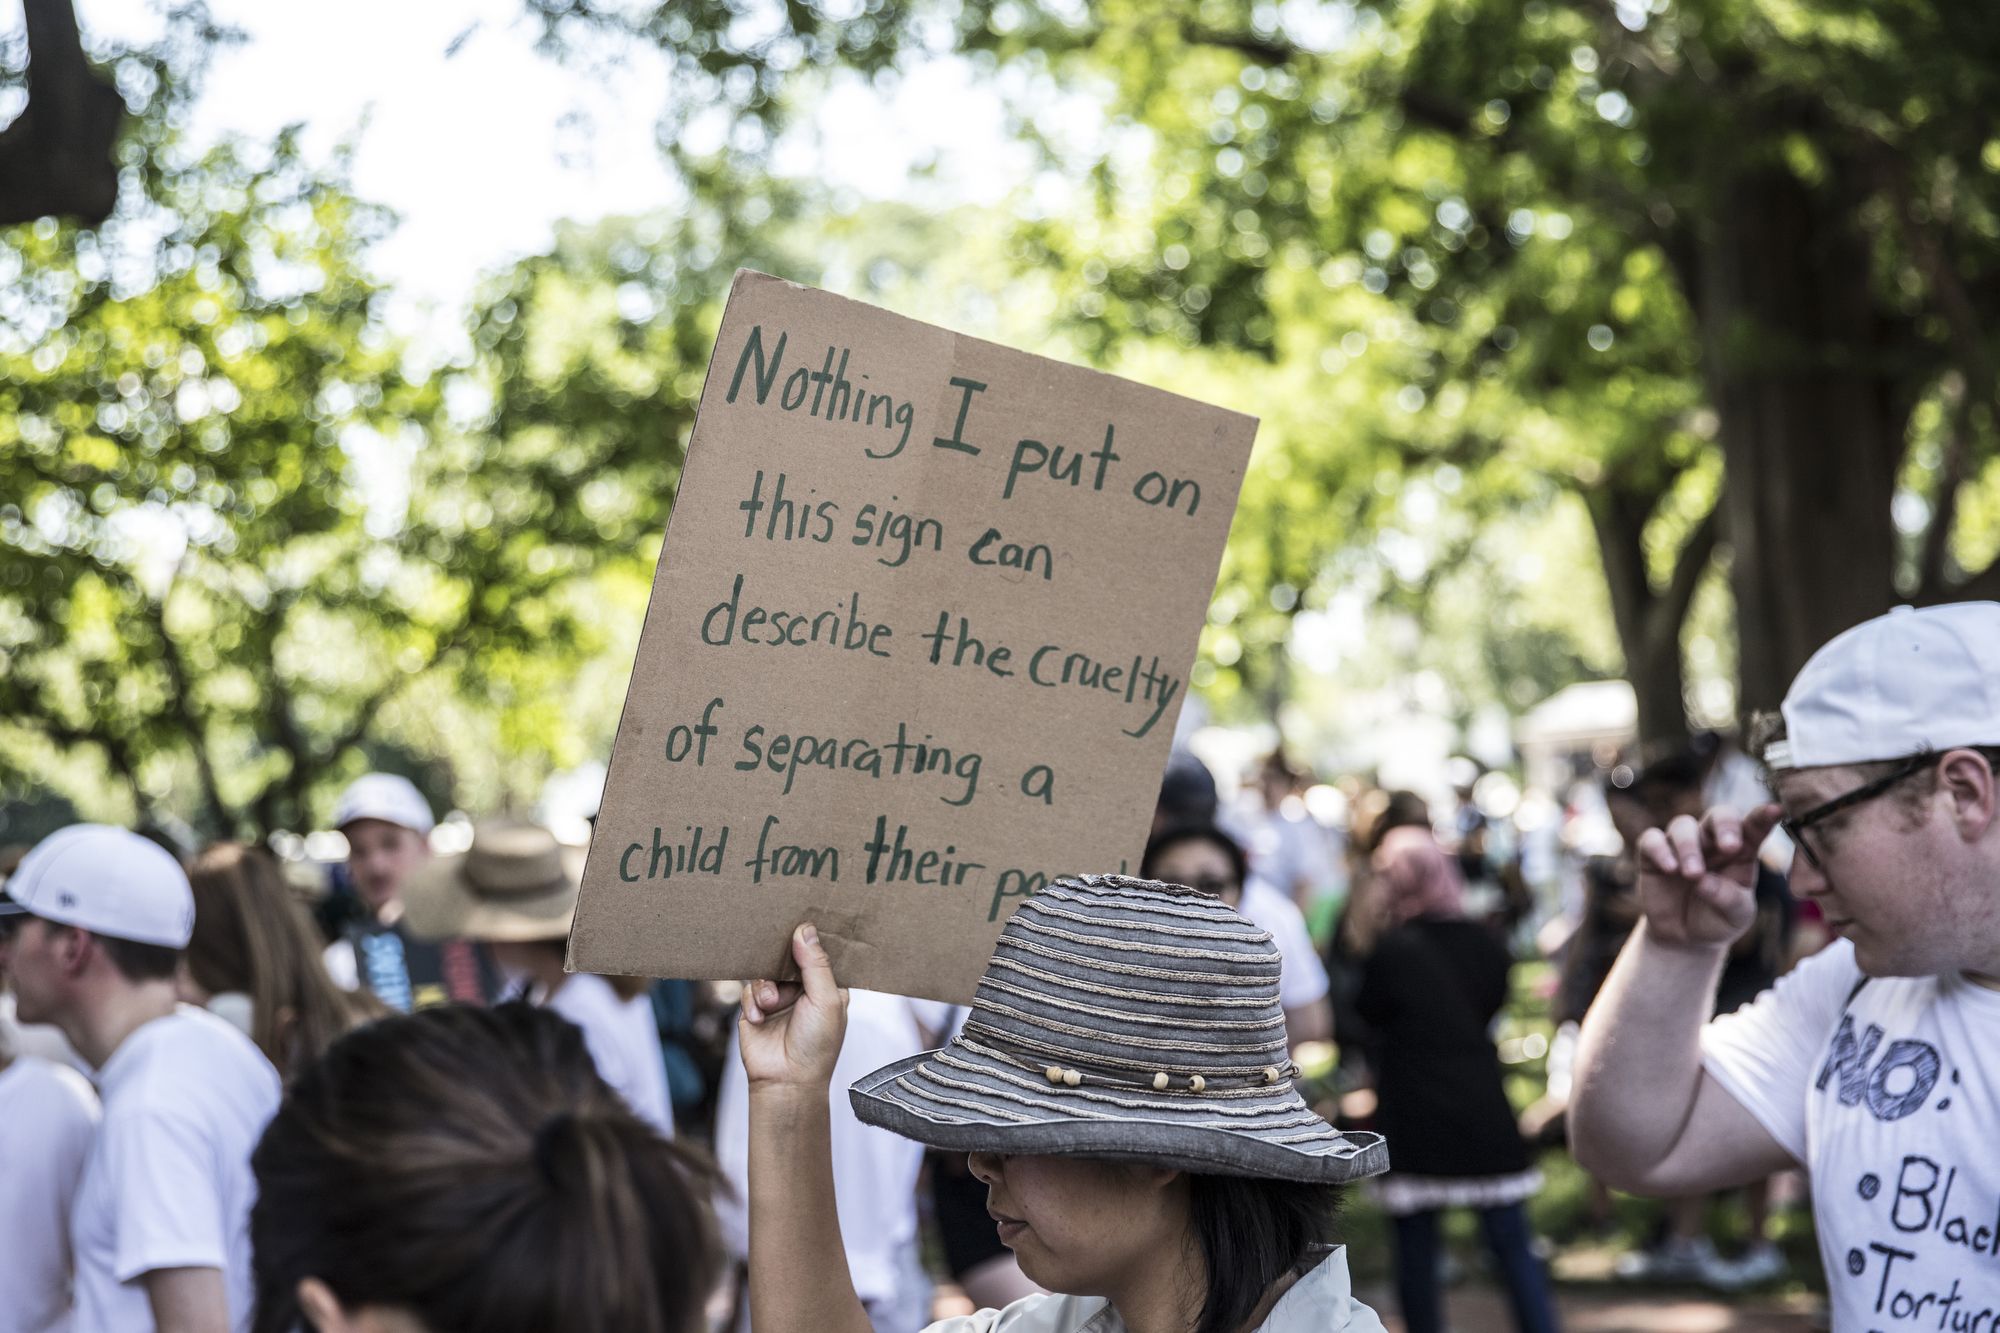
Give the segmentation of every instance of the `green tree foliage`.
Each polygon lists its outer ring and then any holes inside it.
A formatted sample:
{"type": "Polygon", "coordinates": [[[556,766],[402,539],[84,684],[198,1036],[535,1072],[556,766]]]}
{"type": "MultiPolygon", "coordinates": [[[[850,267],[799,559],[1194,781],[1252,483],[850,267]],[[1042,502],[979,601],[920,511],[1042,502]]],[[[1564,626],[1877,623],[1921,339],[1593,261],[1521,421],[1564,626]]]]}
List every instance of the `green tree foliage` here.
{"type": "MultiPolygon", "coordinates": [[[[350,195],[338,164],[316,170],[288,135],[266,152],[234,143],[191,157],[161,116],[139,116],[131,158],[147,172],[98,232],[46,221],[0,234],[0,610],[0,760],[25,773],[71,772],[93,757],[140,818],[175,816],[217,834],[310,828],[340,784],[371,762],[410,769],[440,802],[495,808],[531,802],[549,772],[605,753],[727,286],[739,264],[843,281],[891,280],[868,230],[782,188],[717,179],[675,214],[561,229],[554,247],[492,276],[473,305],[466,353],[452,365],[427,365],[388,326],[366,254],[393,220],[350,195]]],[[[942,237],[895,217],[882,230],[889,249],[938,249],[942,237]]]]}
{"type": "Polygon", "coordinates": [[[492,276],[476,299],[470,318],[471,360],[444,373],[447,398],[461,407],[452,432],[428,452],[422,472],[440,530],[431,559],[450,562],[468,541],[482,550],[479,579],[486,612],[524,632],[468,654],[453,680],[458,698],[491,713],[489,738],[470,750],[424,715],[397,715],[397,731],[433,751],[515,769],[513,781],[462,793],[483,805],[530,800],[551,768],[567,767],[608,754],[628,669],[727,289],[740,264],[797,274],[813,272],[793,225],[798,203],[787,190],[747,188],[710,193],[676,214],[559,228],[555,245],[492,276]]]}
{"type": "Polygon", "coordinates": [[[677,295],[672,258],[636,287],[610,237],[580,265],[564,251],[507,276],[477,316],[471,366],[427,367],[390,329],[365,257],[393,220],[346,190],[341,163],[309,164],[290,133],[264,148],[233,142],[191,153],[180,132],[209,50],[223,39],[199,6],[175,7],[156,47],[97,56],[128,102],[118,211],[96,230],[48,219],[0,232],[0,776],[60,774],[97,814],[184,818],[211,835],[309,827],[336,785],[374,757],[417,768],[438,795],[516,755],[518,785],[483,783],[490,801],[530,792],[550,763],[583,758],[552,701],[610,641],[602,606],[659,528],[702,359],[682,360],[714,306],[715,261],[688,227],[679,260],[690,279],[677,295]],[[564,286],[560,270],[583,266],[602,281],[564,286]]]}
{"type": "Polygon", "coordinates": [[[133,165],[154,173],[106,228],[89,232],[43,220],[0,237],[0,498],[0,717],[58,747],[93,746],[147,811],[190,765],[200,796],[189,811],[216,832],[295,823],[308,782],[360,740],[376,710],[411,669],[427,665],[461,621],[451,593],[421,583],[375,547],[359,449],[364,440],[385,451],[437,418],[436,389],[406,377],[357,260],[385,220],[301,162],[289,137],[265,152],[232,145],[192,158],[143,119],[133,165]]]}
{"type": "Polygon", "coordinates": [[[1996,370],[1976,310],[2000,277],[1994,206],[2000,158],[1983,105],[2000,68],[2000,20],[1985,6],[1765,0],[1435,0],[1327,4],[993,2],[647,6],[571,0],[543,15],[635,33],[694,63],[765,142],[798,72],[847,65],[875,75],[949,49],[1027,76],[1022,133],[1036,134],[1032,99],[1051,86],[1100,89],[1109,129],[1076,168],[1097,190],[1090,217],[1028,223],[1037,262],[1077,276],[1065,309],[1103,349],[1137,338],[1230,348],[1363,381],[1361,411],[1344,385],[1299,386],[1339,415],[1245,496],[1258,522],[1231,552],[1245,578],[1306,590],[1342,549],[1374,538],[1374,478],[1456,476],[1466,502],[1517,514],[1571,491],[1587,504],[1645,731],[1663,737],[1682,727],[1680,634],[1712,553],[1726,540],[1738,613],[1744,703],[1768,705],[1812,646],[1900,594],[1926,599],[1989,594],[1999,581],[1984,520],[1994,487],[1996,370]]]}
{"type": "MultiPolygon", "coordinates": [[[[0,238],[0,497],[0,707],[23,765],[68,749],[98,753],[144,815],[177,814],[216,834],[308,827],[334,788],[374,756],[414,767],[446,802],[469,785],[490,805],[530,799],[549,769],[601,753],[615,718],[617,681],[576,699],[577,674],[629,636],[606,607],[636,612],[651,573],[721,303],[742,245],[724,262],[716,210],[565,233],[554,249],[495,276],[473,312],[467,363],[425,368],[387,326],[365,254],[391,220],[350,196],[335,171],[308,167],[289,135],[267,153],[232,144],[192,159],[170,138],[146,149],[159,181],[96,233],[46,221],[0,238]]],[[[784,199],[737,197],[734,214],[784,221],[784,199]]]]}

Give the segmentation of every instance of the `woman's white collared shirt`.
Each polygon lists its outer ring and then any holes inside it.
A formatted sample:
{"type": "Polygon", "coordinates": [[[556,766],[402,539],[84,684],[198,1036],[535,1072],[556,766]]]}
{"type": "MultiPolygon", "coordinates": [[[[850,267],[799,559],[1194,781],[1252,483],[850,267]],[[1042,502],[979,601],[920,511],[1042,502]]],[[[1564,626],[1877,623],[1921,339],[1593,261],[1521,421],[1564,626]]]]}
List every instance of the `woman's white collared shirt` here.
{"type": "MultiPolygon", "coordinates": [[[[1370,1307],[1353,1298],[1344,1247],[1326,1250],[1320,1260],[1296,1281],[1257,1328],[1257,1333],[1384,1333],[1383,1325],[1370,1307]]],[[[1042,1294],[1028,1297],[1000,1309],[934,1322],[923,1333],[1126,1333],[1126,1326],[1103,1297],[1083,1297],[1042,1294]]]]}

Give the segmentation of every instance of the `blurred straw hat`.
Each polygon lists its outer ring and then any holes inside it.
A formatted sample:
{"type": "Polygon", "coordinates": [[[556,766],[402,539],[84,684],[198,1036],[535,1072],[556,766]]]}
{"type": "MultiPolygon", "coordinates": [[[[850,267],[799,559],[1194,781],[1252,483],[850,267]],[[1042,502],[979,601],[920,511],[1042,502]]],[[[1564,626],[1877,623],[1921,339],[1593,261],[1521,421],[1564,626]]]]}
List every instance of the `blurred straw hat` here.
{"type": "Polygon", "coordinates": [[[563,846],[547,828],[523,821],[495,820],[476,824],[471,845],[464,853],[431,861],[413,874],[404,892],[405,924],[413,935],[432,939],[462,937],[501,942],[523,942],[566,938],[574,913],[585,855],[584,849],[563,846]]]}

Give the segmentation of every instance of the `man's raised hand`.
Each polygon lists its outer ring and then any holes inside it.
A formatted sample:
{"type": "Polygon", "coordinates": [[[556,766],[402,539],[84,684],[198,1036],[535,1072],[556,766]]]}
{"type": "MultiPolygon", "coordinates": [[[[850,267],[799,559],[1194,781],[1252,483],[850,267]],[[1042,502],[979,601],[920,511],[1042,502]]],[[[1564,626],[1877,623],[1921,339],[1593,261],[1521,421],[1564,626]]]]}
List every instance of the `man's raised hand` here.
{"type": "Polygon", "coordinates": [[[1660,943],[1684,949],[1728,946],[1753,923],[1756,913],[1754,890],[1758,850],[1781,816],[1780,806],[1765,803],[1743,816],[1724,808],[1711,809],[1698,822],[1690,816],[1678,816],[1664,829],[1649,829],[1634,848],[1638,871],[1637,896],[1651,936],[1660,943]]]}

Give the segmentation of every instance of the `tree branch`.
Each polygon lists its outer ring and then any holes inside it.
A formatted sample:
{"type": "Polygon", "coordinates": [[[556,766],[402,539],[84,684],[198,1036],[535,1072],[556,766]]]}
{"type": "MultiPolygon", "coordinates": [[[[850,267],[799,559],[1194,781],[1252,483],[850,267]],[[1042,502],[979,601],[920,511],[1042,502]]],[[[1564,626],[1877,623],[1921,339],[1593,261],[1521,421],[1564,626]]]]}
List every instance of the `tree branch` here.
{"type": "Polygon", "coordinates": [[[69,725],[45,711],[37,709],[37,715],[30,718],[17,715],[13,719],[38,730],[52,742],[66,749],[85,744],[94,745],[102,749],[115,772],[126,782],[136,809],[143,817],[151,807],[137,779],[136,764],[129,741],[106,731],[79,728],[69,725]]]}
{"type": "Polygon", "coordinates": [[[1952,262],[1947,239],[1919,213],[1906,159],[1883,145],[1876,145],[1875,164],[1892,197],[1898,222],[1910,251],[1931,290],[1934,304],[1945,323],[1954,355],[1967,378],[1970,394],[1986,398],[1999,410],[1994,364],[1982,337],[1980,317],[1952,262]]]}
{"type": "Polygon", "coordinates": [[[1220,31],[1192,22],[1182,22],[1181,27],[1182,40],[1190,45],[1207,46],[1234,51],[1261,65],[1274,67],[1286,64],[1299,53],[1297,46],[1277,40],[1261,38],[1250,34],[1220,31]]]}
{"type": "Polygon", "coordinates": [[[1629,653],[1639,648],[1644,636],[1644,623],[1657,596],[1646,573],[1643,547],[1640,536],[1645,516],[1630,503],[1630,492],[1609,485],[1582,492],[1597,538],[1607,580],[1614,619],[1621,639],[1629,653]]]}
{"type": "Polygon", "coordinates": [[[29,59],[27,73],[28,103],[0,136],[0,225],[9,225],[63,215],[93,228],[107,219],[117,203],[118,169],[113,153],[125,111],[123,97],[92,69],[84,53],[71,0],[23,0],[29,59]]]}
{"type": "Polygon", "coordinates": [[[161,645],[163,662],[169,680],[172,713],[184,734],[194,759],[204,798],[214,829],[224,836],[233,836],[239,832],[236,819],[223,800],[207,741],[208,728],[195,704],[185,660],[166,623],[166,605],[180,572],[178,567],[166,590],[156,602],[146,597],[142,590],[138,595],[146,606],[149,619],[161,645]]]}
{"type": "Polygon", "coordinates": [[[265,833],[302,811],[311,775],[327,767],[365,739],[381,709],[405,687],[411,676],[432,668],[460,646],[472,627],[469,613],[439,639],[436,647],[418,672],[396,672],[360,704],[346,728],[320,746],[314,746],[298,724],[290,692],[273,669],[265,679],[273,705],[271,716],[279,746],[286,751],[291,761],[287,773],[270,781],[253,799],[252,806],[265,833]],[[278,797],[281,788],[297,807],[289,813],[280,811],[278,797]]]}
{"type": "Polygon", "coordinates": [[[1974,424],[1971,418],[1972,394],[1961,385],[1946,438],[1932,505],[1932,517],[1925,533],[1919,562],[1918,595],[1920,600],[1942,600],[1946,594],[1945,567],[1962,488],[1970,466],[1971,440],[1974,424]]]}
{"type": "Polygon", "coordinates": [[[1945,587],[1944,569],[1963,482],[1968,474],[1976,424],[1972,408],[1983,401],[1996,425],[2000,425],[2000,378],[1983,336],[1981,319],[1953,263],[1947,238],[1919,211],[1907,160],[1887,145],[1878,142],[1869,145],[1875,170],[1891,197],[1900,231],[1931,293],[1932,304],[1943,319],[1952,356],[1965,383],[1947,440],[1930,522],[1920,559],[1918,591],[1922,600],[1940,600],[1965,594],[1945,587]]]}
{"type": "Polygon", "coordinates": [[[1949,587],[1942,587],[1918,599],[1919,604],[1926,605],[1955,601],[2000,600],[2000,559],[1996,559],[1983,570],[1959,584],[1949,587]]]}
{"type": "Polygon", "coordinates": [[[1678,555],[1667,587],[1661,596],[1660,604],[1664,613],[1671,618],[1676,636],[1719,542],[1722,506],[1719,498],[1689,534],[1678,555]]]}
{"type": "Polygon", "coordinates": [[[399,674],[394,676],[362,703],[347,729],[328,743],[318,756],[322,764],[332,762],[348,749],[360,743],[365,737],[379,711],[406,683],[406,677],[399,674]]]}

